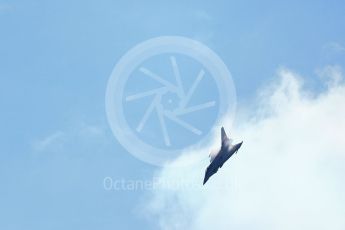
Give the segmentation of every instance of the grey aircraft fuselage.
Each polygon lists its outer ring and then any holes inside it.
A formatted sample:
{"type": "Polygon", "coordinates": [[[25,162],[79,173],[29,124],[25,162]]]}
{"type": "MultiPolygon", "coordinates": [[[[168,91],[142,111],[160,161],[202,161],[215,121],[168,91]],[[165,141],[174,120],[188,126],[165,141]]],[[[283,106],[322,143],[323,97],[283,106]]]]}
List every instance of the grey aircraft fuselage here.
{"type": "Polygon", "coordinates": [[[233,145],[231,144],[231,140],[227,137],[223,127],[222,126],[221,133],[221,137],[222,141],[220,150],[213,156],[210,155],[211,159],[211,163],[210,164],[207,168],[206,170],[204,179],[203,184],[205,184],[211,176],[215,174],[232,155],[238,151],[241,146],[243,142],[243,141],[237,144],[233,145]]]}

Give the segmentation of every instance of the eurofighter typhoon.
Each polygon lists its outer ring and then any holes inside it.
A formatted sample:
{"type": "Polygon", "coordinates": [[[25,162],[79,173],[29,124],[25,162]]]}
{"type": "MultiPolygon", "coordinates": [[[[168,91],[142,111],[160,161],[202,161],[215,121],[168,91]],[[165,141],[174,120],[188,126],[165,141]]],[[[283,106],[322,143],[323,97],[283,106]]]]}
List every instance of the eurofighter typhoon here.
{"type": "Polygon", "coordinates": [[[209,156],[210,156],[210,165],[208,166],[206,170],[204,179],[203,184],[205,184],[211,176],[217,172],[219,168],[221,168],[226,161],[235,153],[237,153],[243,142],[243,141],[237,144],[233,145],[232,144],[232,140],[228,138],[223,127],[221,129],[221,147],[220,149],[216,151],[212,151],[209,156]]]}

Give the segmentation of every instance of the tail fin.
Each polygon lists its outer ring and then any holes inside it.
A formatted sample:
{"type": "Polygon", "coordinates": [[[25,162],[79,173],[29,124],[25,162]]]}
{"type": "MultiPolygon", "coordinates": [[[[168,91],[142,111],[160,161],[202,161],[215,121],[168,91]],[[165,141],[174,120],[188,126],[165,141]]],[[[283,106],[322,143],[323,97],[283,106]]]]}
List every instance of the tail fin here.
{"type": "Polygon", "coordinates": [[[225,140],[229,139],[228,138],[225,132],[224,127],[222,127],[221,130],[221,140],[222,144],[225,140]]]}

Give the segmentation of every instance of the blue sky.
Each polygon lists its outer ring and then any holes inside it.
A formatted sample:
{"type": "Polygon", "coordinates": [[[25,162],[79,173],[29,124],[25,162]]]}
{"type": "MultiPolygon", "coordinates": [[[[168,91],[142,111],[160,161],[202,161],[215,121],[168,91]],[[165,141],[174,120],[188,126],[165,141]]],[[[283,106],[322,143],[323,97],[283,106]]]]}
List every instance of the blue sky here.
{"type": "Polygon", "coordinates": [[[274,78],[276,70],[282,66],[296,70],[304,76],[308,87],[318,91],[322,86],[316,70],[326,65],[336,65],[345,66],[344,50],[345,44],[345,32],[343,28],[345,19],[345,4],[339,1],[287,1],[283,3],[275,1],[243,1],[239,3],[232,1],[58,1],[0,1],[0,151],[0,205],[0,229],[138,229],[153,229],[155,220],[146,220],[140,207],[147,195],[146,191],[105,191],[102,183],[105,176],[132,179],[150,179],[157,168],[140,161],[128,154],[113,136],[106,119],[104,98],[107,81],[114,66],[121,56],[138,43],[151,38],[164,35],[176,35],[188,37],[200,41],[212,49],[221,57],[232,73],[240,106],[253,100],[257,89],[267,84],[274,78]]]}

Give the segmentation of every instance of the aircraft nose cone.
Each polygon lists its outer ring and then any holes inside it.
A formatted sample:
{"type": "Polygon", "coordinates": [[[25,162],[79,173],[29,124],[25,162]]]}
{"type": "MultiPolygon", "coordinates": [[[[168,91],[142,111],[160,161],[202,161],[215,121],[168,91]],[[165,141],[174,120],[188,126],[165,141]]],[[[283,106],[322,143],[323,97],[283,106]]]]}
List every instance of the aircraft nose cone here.
{"type": "Polygon", "coordinates": [[[240,148],[243,142],[242,140],[242,142],[238,144],[238,148],[240,148]]]}
{"type": "Polygon", "coordinates": [[[208,180],[208,176],[207,178],[206,174],[203,182],[203,185],[205,185],[205,184],[208,180]]]}

